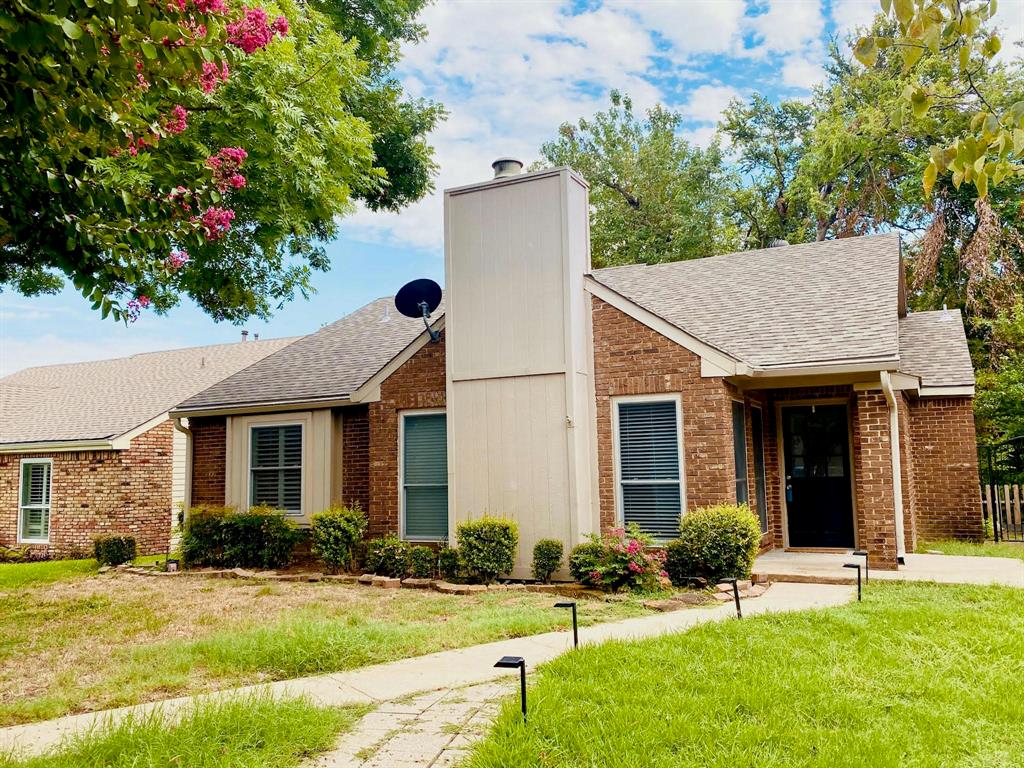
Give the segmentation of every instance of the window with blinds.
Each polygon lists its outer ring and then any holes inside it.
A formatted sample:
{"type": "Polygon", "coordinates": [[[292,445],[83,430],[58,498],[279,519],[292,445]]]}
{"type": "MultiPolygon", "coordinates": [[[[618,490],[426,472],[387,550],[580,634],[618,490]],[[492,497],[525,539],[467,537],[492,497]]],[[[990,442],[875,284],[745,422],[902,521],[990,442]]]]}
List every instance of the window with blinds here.
{"type": "Polygon", "coordinates": [[[748,503],[749,499],[745,413],[744,404],[733,400],[732,407],[735,476],[736,492],[736,499],[738,504],[748,503]]]}
{"type": "Polygon", "coordinates": [[[678,536],[682,505],[679,447],[679,428],[677,406],[674,400],[651,402],[618,402],[618,451],[620,494],[623,522],[627,524],[635,523],[644,531],[659,539],[670,539],[678,536]]]}
{"type": "Polygon", "coordinates": [[[272,426],[255,426],[251,428],[250,473],[250,505],[255,506],[264,504],[293,515],[302,515],[302,424],[272,426]]]}
{"type": "Polygon", "coordinates": [[[403,419],[403,473],[402,482],[403,504],[403,538],[415,540],[440,540],[448,537],[448,509],[446,415],[442,413],[404,414],[403,419]]]}
{"type": "Polygon", "coordinates": [[[48,542],[49,537],[51,502],[51,485],[52,463],[48,460],[24,460],[21,465],[21,481],[19,511],[19,537],[22,542],[48,542]]]}

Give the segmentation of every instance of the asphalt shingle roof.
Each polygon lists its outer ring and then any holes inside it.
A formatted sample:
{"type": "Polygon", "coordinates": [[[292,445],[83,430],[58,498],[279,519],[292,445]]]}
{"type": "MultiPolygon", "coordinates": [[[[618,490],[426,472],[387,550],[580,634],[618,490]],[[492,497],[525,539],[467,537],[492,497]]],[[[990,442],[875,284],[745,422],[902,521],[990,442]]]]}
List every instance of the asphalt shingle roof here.
{"type": "Polygon", "coordinates": [[[756,367],[794,366],[837,361],[896,359],[898,352],[898,325],[900,270],[900,248],[898,235],[878,235],[771,248],[657,265],[636,265],[594,270],[594,279],[683,330],[739,360],[756,367]]]}
{"type": "Polygon", "coordinates": [[[285,338],[205,346],[155,352],[108,360],[29,368],[0,379],[0,444],[61,441],[110,439],[121,435],[169,410],[178,403],[230,375],[289,345],[295,338],[285,338]]]}
{"type": "Polygon", "coordinates": [[[958,309],[910,313],[900,320],[900,371],[920,377],[924,386],[972,386],[976,382],[961,315],[958,309]]]}
{"type": "MultiPolygon", "coordinates": [[[[304,337],[258,363],[229,377],[181,403],[177,410],[186,411],[268,403],[303,402],[346,398],[382,368],[424,331],[423,320],[403,317],[394,309],[394,298],[388,297],[376,300],[314,333],[304,337]]],[[[445,312],[443,303],[430,319],[436,320],[445,312]]]]}

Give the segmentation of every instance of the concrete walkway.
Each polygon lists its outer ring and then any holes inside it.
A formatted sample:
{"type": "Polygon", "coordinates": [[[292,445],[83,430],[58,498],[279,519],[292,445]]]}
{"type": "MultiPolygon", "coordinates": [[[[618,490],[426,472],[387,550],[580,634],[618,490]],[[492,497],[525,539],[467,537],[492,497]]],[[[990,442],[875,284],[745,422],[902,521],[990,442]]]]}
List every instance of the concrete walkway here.
{"type": "MultiPolygon", "coordinates": [[[[11,750],[25,755],[38,754],[59,745],[63,740],[106,723],[116,723],[129,716],[139,716],[158,711],[170,719],[180,714],[193,702],[264,692],[277,696],[303,696],[320,705],[379,704],[428,691],[445,690],[488,682],[508,676],[510,671],[494,669],[493,663],[504,655],[524,656],[530,669],[571,649],[572,634],[562,631],[451,650],[350,671],[248,687],[195,697],[186,697],[95,713],[69,716],[49,721],[0,729],[0,754],[11,750]]],[[[580,630],[580,644],[592,644],[614,639],[630,640],[683,631],[696,625],[735,616],[731,602],[705,608],[695,608],[585,627],[580,630]]],[[[745,616],[834,606],[845,603],[854,596],[854,590],[845,585],[805,584],[775,584],[761,597],[744,601],[745,616]]],[[[579,610],[586,613],[586,602],[582,602],[579,610]]]]}
{"type": "MultiPolygon", "coordinates": [[[[872,569],[869,577],[873,579],[916,581],[932,581],[940,583],[989,585],[994,584],[1024,588],[1024,560],[1012,558],[908,554],[905,565],[894,571],[872,569]]],[[[757,557],[754,567],[754,575],[772,581],[797,581],[841,583],[856,583],[856,571],[842,567],[844,563],[863,563],[865,558],[844,554],[774,550],[757,557]]]]}

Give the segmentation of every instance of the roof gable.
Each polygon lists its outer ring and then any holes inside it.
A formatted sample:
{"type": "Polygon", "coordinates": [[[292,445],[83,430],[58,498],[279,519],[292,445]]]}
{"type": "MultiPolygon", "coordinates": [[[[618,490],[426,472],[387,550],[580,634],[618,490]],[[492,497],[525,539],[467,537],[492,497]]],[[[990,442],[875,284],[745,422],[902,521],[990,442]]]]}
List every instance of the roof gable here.
{"type": "Polygon", "coordinates": [[[958,309],[910,313],[900,320],[900,371],[919,377],[923,388],[934,387],[972,387],[975,383],[974,372],[961,314],[958,309]]]}

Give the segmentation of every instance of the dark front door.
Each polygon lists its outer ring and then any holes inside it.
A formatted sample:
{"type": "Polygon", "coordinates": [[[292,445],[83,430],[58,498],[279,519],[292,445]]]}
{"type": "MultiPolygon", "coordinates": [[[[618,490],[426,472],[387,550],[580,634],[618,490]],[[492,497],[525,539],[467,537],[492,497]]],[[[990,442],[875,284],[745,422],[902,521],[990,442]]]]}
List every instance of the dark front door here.
{"type": "Polygon", "coordinates": [[[788,406],[782,408],[785,473],[785,490],[790,547],[851,548],[854,543],[847,409],[845,405],[819,405],[815,406],[788,406]]]}

